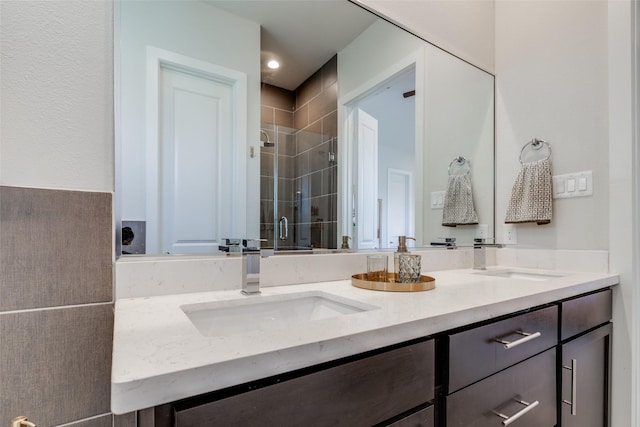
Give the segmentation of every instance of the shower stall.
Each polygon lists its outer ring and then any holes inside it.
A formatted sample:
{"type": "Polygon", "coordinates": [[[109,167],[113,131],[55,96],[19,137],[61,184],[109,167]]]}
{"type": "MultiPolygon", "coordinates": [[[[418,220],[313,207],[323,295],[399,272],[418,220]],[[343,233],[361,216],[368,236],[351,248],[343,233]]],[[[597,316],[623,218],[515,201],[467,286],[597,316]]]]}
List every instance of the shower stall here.
{"type": "Polygon", "coordinates": [[[262,247],[277,250],[305,250],[321,248],[336,249],[337,232],[337,137],[273,124],[261,123],[260,208],[260,236],[263,240],[262,247]]]}

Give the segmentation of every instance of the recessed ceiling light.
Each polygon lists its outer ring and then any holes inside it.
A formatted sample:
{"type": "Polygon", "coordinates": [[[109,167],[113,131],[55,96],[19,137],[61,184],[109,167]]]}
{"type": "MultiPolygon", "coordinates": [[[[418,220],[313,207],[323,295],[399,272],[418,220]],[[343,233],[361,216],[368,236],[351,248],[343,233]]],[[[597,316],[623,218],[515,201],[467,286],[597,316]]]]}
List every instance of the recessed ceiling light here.
{"type": "Polygon", "coordinates": [[[278,69],[280,66],[279,62],[276,60],[270,60],[267,64],[267,66],[271,69],[278,69]]]}

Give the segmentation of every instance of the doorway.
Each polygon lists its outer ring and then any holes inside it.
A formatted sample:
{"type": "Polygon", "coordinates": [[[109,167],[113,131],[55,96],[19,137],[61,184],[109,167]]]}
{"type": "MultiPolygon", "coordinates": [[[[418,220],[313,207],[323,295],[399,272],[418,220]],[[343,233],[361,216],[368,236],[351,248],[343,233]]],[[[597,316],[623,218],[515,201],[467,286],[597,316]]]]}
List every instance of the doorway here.
{"type": "Polygon", "coordinates": [[[345,105],[347,143],[355,159],[348,165],[347,180],[352,183],[346,186],[352,195],[345,200],[349,208],[349,232],[357,249],[388,248],[396,246],[399,235],[415,236],[415,224],[416,198],[414,185],[417,163],[415,90],[416,86],[416,65],[412,64],[375,85],[345,105]],[[371,138],[370,134],[362,133],[360,121],[364,114],[377,122],[376,147],[371,149],[371,142],[361,138],[371,138]]]}

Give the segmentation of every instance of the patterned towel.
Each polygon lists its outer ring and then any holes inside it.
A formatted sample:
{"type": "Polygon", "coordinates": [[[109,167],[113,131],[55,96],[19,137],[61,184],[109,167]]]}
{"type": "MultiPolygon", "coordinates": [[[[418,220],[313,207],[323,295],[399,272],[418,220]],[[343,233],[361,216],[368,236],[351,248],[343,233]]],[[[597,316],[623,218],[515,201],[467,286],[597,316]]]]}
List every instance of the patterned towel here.
{"type": "Polygon", "coordinates": [[[478,218],[475,210],[473,201],[470,174],[449,175],[447,189],[445,194],[443,215],[442,226],[448,226],[466,225],[473,224],[478,224],[478,218]]]}
{"type": "Polygon", "coordinates": [[[535,222],[538,224],[547,224],[551,222],[552,216],[552,182],[551,163],[550,159],[541,160],[522,164],[522,165],[513,187],[510,201],[507,209],[505,223],[518,223],[535,222]]]}

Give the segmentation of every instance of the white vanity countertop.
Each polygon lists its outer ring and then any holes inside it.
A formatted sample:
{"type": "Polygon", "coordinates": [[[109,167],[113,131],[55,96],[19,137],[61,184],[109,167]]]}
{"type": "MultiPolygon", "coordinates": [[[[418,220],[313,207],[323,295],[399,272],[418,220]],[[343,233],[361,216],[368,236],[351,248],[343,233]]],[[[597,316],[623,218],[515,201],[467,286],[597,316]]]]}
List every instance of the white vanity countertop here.
{"type": "Polygon", "coordinates": [[[116,301],[112,374],[112,412],[120,414],[169,402],[386,346],[429,335],[617,284],[618,275],[598,273],[573,273],[543,281],[538,281],[482,275],[473,270],[447,270],[427,273],[436,279],[436,289],[430,291],[401,293],[364,290],[352,286],[350,280],[263,288],[260,296],[244,297],[238,290],[194,293],[144,298],[123,299],[116,301]],[[378,307],[378,309],[319,320],[288,325],[286,329],[256,329],[220,337],[204,337],[194,326],[180,307],[186,304],[252,298],[307,291],[319,291],[378,307]]]}

